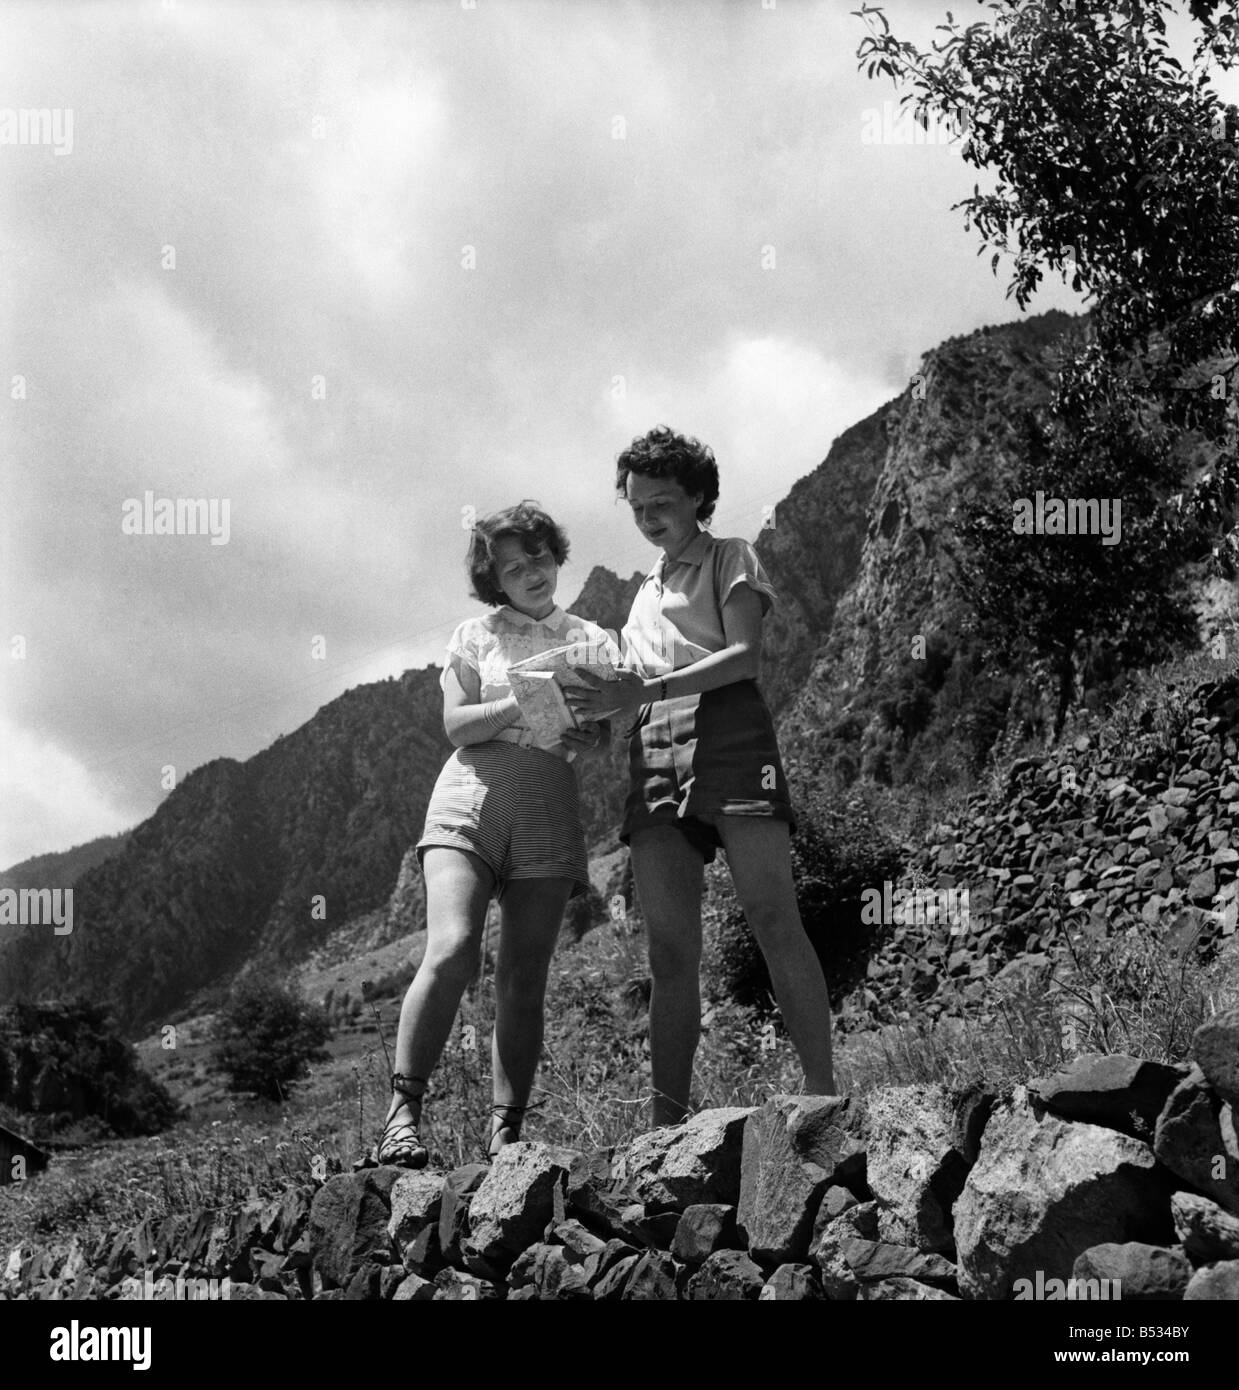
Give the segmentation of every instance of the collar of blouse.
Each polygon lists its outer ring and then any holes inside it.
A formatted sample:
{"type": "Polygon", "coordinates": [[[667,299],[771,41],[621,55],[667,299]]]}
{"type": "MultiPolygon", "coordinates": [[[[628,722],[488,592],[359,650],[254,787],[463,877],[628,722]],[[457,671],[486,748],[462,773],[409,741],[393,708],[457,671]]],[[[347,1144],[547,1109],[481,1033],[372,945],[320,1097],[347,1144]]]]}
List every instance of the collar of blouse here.
{"type": "Polygon", "coordinates": [[[533,618],[510,605],[504,605],[500,610],[506,620],[520,626],[547,625],[556,626],[566,617],[564,610],[557,605],[544,617],[540,619],[533,618]]]}
{"type": "Polygon", "coordinates": [[[698,534],[673,561],[668,561],[666,555],[662,555],[648,578],[653,580],[657,591],[661,592],[665,572],[669,566],[682,565],[698,567],[703,563],[713,537],[709,531],[699,529],[698,534]]]}

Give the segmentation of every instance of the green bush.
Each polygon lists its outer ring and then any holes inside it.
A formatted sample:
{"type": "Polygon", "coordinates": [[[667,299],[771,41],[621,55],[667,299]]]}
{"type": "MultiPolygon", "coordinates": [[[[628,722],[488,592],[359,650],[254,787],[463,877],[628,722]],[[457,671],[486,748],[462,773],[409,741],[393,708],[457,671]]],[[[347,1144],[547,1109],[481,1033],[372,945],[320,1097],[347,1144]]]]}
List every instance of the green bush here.
{"type": "Polygon", "coordinates": [[[80,997],[57,1003],[17,1003],[0,1011],[0,1102],[32,1117],[23,1129],[37,1142],[50,1142],[84,1117],[95,1116],[109,1131],[125,1137],[157,1133],[177,1118],[179,1108],[170,1094],[138,1065],[134,1052],[104,1008],[80,997]]]}
{"type": "MultiPolygon", "coordinates": [[[[792,840],[792,870],[802,922],[827,976],[834,1001],[848,993],[862,977],[880,928],[860,922],[861,892],[898,876],[903,855],[858,796],[849,796],[841,803],[828,801],[818,789],[794,791],[799,828],[792,840]]],[[[773,1008],[772,986],[763,956],[723,875],[713,873],[702,917],[705,940],[703,980],[707,996],[768,1012],[773,1008]]]]}
{"type": "MultiPolygon", "coordinates": [[[[309,1063],[325,1061],[328,1055],[321,1045],[332,1035],[325,1010],[308,1004],[287,987],[252,977],[238,984],[216,1022],[216,1063],[229,1077],[229,1089],[238,1092],[251,1092],[274,1101],[286,1100],[288,1086],[308,1073],[309,1063]]],[[[362,1001],[354,1000],[359,1012],[362,1001]]]]}
{"type": "Polygon", "coordinates": [[[565,910],[562,930],[571,941],[578,942],[592,929],[608,919],[607,906],[599,893],[591,886],[586,893],[570,900],[565,910]]]}

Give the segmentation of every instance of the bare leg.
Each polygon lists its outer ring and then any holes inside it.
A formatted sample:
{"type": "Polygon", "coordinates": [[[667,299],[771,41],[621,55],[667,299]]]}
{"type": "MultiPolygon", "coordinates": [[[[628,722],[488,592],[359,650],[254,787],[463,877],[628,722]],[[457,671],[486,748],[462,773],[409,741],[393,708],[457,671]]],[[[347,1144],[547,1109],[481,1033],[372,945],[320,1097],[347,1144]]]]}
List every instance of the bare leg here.
{"type": "Polygon", "coordinates": [[[769,819],[719,815],[715,823],[723,840],[737,897],[766,961],[778,1004],[804,1068],[807,1094],[836,1094],[831,1045],[831,1020],[826,981],[818,958],[804,930],[796,901],[791,868],[789,828],[786,823],[769,819]]]}
{"type": "Polygon", "coordinates": [[[700,1034],[701,897],[704,869],[703,857],[678,829],[656,826],[633,832],[630,845],[636,890],[647,926],[652,986],[649,1019],[649,1031],[653,1087],[652,1122],[657,1126],[679,1123],[689,1112],[693,1062],[700,1034]]]}
{"type": "Polygon", "coordinates": [[[515,1139],[520,1130],[521,1112],[528,1102],[542,1046],[547,975],[573,881],[567,878],[508,880],[501,902],[502,920],[495,978],[496,1018],[492,1046],[494,1098],[496,1107],[512,1107],[508,1116],[493,1116],[492,1133],[494,1151],[515,1139]],[[511,1131],[505,1139],[500,1131],[511,1131]]]}
{"type": "MultiPolygon", "coordinates": [[[[425,956],[403,1000],[395,1052],[396,1073],[427,1079],[442,1055],[463,994],[477,968],[480,943],[493,877],[485,862],[472,852],[445,847],[429,847],[424,853],[423,864],[426,881],[427,941],[425,956]]],[[[394,1094],[387,1119],[416,1124],[420,1121],[420,1102],[410,1102],[394,1094]]]]}

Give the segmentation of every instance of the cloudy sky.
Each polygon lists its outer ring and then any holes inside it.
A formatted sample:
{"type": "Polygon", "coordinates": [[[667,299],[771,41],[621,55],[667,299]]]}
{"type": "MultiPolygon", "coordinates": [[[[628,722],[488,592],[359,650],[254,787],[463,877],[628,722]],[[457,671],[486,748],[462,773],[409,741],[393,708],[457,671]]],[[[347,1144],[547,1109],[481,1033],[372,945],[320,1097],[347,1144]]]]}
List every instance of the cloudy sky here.
{"type": "MultiPolygon", "coordinates": [[[[857,74],[855,0],[674,0],[499,0],[368,3],[6,3],[0,16],[0,102],[61,112],[57,141],[0,147],[3,355],[6,390],[0,634],[17,641],[0,668],[0,866],[134,825],[162,800],[165,765],[181,776],[214,756],[249,757],[351,686],[438,660],[454,623],[482,609],[465,592],[462,516],[537,497],[568,527],[573,549],[558,596],[571,601],[595,563],[628,575],[656,558],[613,499],[612,461],[631,436],[663,421],[713,444],[724,479],[716,531],[754,536],[763,512],[821,460],[835,435],[902,390],[921,353],[948,336],[1017,316],[952,205],[976,178],[949,146],[864,143],[865,114],[895,94],[857,74]],[[124,504],[146,496],[227,501],[228,537],[124,534],[124,504]]],[[[893,0],[895,30],[924,43],[946,7],[930,0],[893,0]]],[[[1034,308],[1078,306],[1056,286],[1034,308]]]]}

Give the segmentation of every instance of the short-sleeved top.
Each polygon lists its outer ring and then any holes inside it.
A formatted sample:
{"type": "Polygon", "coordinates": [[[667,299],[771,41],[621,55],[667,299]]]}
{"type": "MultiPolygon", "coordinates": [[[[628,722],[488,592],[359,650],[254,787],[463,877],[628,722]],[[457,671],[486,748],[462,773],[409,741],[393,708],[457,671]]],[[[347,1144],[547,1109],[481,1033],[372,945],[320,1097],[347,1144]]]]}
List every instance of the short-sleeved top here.
{"type": "Polygon", "coordinates": [[[742,538],[719,539],[702,529],[675,560],[669,563],[664,555],[641,584],[621,635],[624,660],[646,679],[686,667],[727,646],[721,611],[735,585],[746,583],[761,596],[763,617],[770,611],[777,595],[753,546],[742,538]],[[717,568],[717,593],[714,577],[717,568]]]}
{"type": "MultiPolygon", "coordinates": [[[[598,643],[615,661],[618,657],[614,643],[600,627],[591,621],[566,612],[557,606],[544,619],[536,620],[507,604],[491,613],[468,619],[459,624],[448,643],[448,660],[440,679],[441,688],[445,685],[447,669],[455,669],[459,680],[462,666],[467,666],[479,675],[480,701],[484,703],[504,698],[511,693],[506,670],[514,663],[570,643],[598,643]]],[[[534,746],[563,755],[567,752],[561,741],[550,744],[535,742],[534,746]]],[[[522,721],[507,726],[519,732],[529,727],[522,721]]]]}

